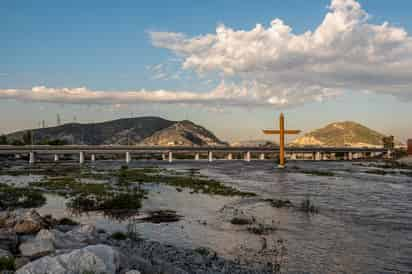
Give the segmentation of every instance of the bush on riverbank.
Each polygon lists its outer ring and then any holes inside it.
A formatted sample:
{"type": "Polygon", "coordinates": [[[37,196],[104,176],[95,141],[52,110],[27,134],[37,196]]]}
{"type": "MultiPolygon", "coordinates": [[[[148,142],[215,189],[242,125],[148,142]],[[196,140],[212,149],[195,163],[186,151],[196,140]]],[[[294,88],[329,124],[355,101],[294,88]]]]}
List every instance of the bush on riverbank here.
{"type": "Polygon", "coordinates": [[[34,208],[39,207],[45,204],[46,200],[42,193],[37,191],[26,188],[18,188],[5,185],[0,185],[0,210],[8,209],[25,208],[34,208]]]}

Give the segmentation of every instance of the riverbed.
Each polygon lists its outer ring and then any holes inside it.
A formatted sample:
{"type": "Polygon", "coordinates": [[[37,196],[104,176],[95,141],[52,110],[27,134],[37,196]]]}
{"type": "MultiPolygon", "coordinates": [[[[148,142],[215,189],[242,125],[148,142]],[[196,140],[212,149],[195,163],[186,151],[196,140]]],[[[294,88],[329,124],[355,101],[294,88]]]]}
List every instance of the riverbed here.
{"type": "MultiPolygon", "coordinates": [[[[68,216],[83,223],[91,223],[108,231],[125,231],[131,227],[142,237],[178,246],[193,248],[206,247],[227,258],[244,262],[250,260],[259,262],[259,250],[265,245],[274,243],[283,245],[286,253],[281,256],[282,271],[289,273],[303,272],[308,273],[409,273],[412,269],[412,177],[409,170],[390,168],[379,168],[379,163],[367,162],[318,162],[304,161],[290,162],[287,169],[281,171],[270,161],[216,161],[211,163],[205,162],[182,161],[173,163],[143,161],[130,163],[129,168],[149,166],[157,166],[178,171],[191,170],[195,169],[203,176],[221,181],[240,190],[257,193],[257,197],[231,197],[194,193],[187,189],[179,190],[171,186],[156,184],[146,184],[142,186],[148,190],[148,197],[143,203],[142,211],[165,209],[173,209],[184,218],[177,222],[156,224],[140,222],[134,219],[116,220],[97,213],[92,213],[73,216],[66,208],[66,201],[63,197],[51,194],[46,195],[47,203],[38,210],[42,214],[52,214],[56,217],[68,216]],[[274,228],[263,236],[250,232],[245,227],[229,223],[235,212],[255,218],[257,223],[274,228]],[[266,199],[290,200],[295,206],[308,199],[317,207],[318,213],[313,214],[296,210],[292,208],[274,208],[266,199]]],[[[111,170],[119,168],[123,163],[116,161],[95,162],[94,168],[111,170]]],[[[27,177],[15,176],[15,180],[20,180],[27,185],[27,177]]],[[[4,180],[11,180],[10,176],[0,176],[0,183],[4,180]]]]}

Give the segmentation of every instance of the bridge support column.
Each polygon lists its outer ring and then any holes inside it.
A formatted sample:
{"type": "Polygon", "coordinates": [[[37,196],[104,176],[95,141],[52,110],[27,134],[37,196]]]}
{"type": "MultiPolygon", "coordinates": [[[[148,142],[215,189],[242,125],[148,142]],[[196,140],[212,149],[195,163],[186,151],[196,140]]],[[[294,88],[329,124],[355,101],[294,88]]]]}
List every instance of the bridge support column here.
{"type": "Polygon", "coordinates": [[[323,155],[322,160],[326,161],[327,159],[328,161],[328,154],[327,153],[323,153],[322,157],[323,155]]]}
{"type": "Polygon", "coordinates": [[[168,159],[169,163],[172,163],[173,161],[173,154],[170,150],[168,153],[168,159]]]}
{"type": "Polygon", "coordinates": [[[208,153],[208,161],[211,162],[213,161],[213,153],[214,152],[210,151],[208,153]]]}
{"type": "Polygon", "coordinates": [[[195,153],[195,159],[197,162],[200,158],[200,157],[199,153],[195,153]]]}
{"type": "Polygon", "coordinates": [[[125,159],[126,163],[130,163],[131,159],[130,151],[129,153],[128,150],[125,154],[125,159]]]}
{"type": "Polygon", "coordinates": [[[164,153],[162,153],[162,160],[165,161],[166,159],[166,154],[164,153]]]}
{"type": "Polygon", "coordinates": [[[84,163],[84,152],[82,151],[80,152],[79,153],[79,163],[82,164],[84,163]]]}
{"type": "Polygon", "coordinates": [[[30,152],[29,155],[29,164],[34,164],[35,162],[35,153],[34,152],[30,152]]]}
{"type": "Polygon", "coordinates": [[[228,153],[227,158],[227,160],[232,160],[233,158],[233,157],[232,153],[228,153]]]}
{"type": "Polygon", "coordinates": [[[313,161],[316,160],[316,153],[314,152],[311,153],[311,158],[313,161]]]}
{"type": "Polygon", "coordinates": [[[59,160],[59,155],[58,154],[54,154],[54,162],[58,162],[59,160]]]}
{"type": "Polygon", "coordinates": [[[352,152],[348,152],[348,160],[351,161],[353,160],[353,156],[352,152]]]}
{"type": "Polygon", "coordinates": [[[386,155],[387,158],[390,159],[392,158],[392,152],[389,148],[389,150],[387,150],[386,155]]]}
{"type": "Polygon", "coordinates": [[[263,153],[261,153],[259,157],[260,160],[265,160],[265,154],[263,153]]]}
{"type": "Polygon", "coordinates": [[[290,156],[291,160],[296,160],[296,154],[295,153],[291,153],[291,158],[290,156]]]}
{"type": "Polygon", "coordinates": [[[322,152],[316,152],[315,160],[317,161],[321,161],[322,159],[322,157],[320,156],[322,156],[321,153],[322,152]]]}
{"type": "Polygon", "coordinates": [[[94,162],[95,162],[96,159],[95,154],[91,154],[91,161],[94,162]]]}
{"type": "Polygon", "coordinates": [[[244,158],[244,159],[246,162],[250,162],[251,160],[251,155],[249,151],[245,153],[244,158]]]}

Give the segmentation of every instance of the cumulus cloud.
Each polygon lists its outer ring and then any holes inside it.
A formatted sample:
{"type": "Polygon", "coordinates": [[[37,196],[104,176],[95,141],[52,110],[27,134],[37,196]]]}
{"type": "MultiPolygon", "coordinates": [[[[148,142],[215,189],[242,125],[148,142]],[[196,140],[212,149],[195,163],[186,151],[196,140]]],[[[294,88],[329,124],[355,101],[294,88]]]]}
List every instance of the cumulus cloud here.
{"type": "MultiPolygon", "coordinates": [[[[287,107],[313,101],[321,101],[338,96],[348,90],[369,93],[391,94],[407,100],[412,99],[412,39],[403,28],[393,26],[386,22],[378,25],[369,23],[369,16],[356,0],[332,0],[324,19],[316,29],[296,35],[291,28],[280,19],[275,19],[266,27],[259,24],[249,30],[236,30],[224,25],[218,26],[215,33],[190,37],[182,33],[164,32],[149,32],[153,46],[170,50],[174,55],[173,60],[180,63],[184,71],[197,71],[203,80],[215,79],[217,74],[222,80],[218,86],[208,92],[172,91],[165,90],[107,91],[97,91],[84,88],[62,88],[34,87],[28,90],[20,89],[0,90],[0,99],[78,104],[136,104],[148,102],[159,103],[185,103],[206,105],[267,106],[287,107]]],[[[148,68],[153,74],[155,79],[179,79],[180,71],[167,77],[165,65],[160,64],[148,68]]]]}
{"type": "MultiPolygon", "coordinates": [[[[249,95],[264,103],[273,104],[294,104],[312,100],[321,100],[326,97],[334,96],[346,90],[370,91],[377,93],[391,94],[405,98],[412,98],[412,39],[403,28],[392,26],[386,22],[380,25],[375,25],[368,22],[369,15],[356,0],[332,0],[324,20],[315,30],[299,34],[294,34],[292,28],[279,19],[274,19],[267,28],[259,24],[250,30],[236,30],[222,25],[218,26],[215,33],[190,38],[182,33],[154,32],[150,34],[154,46],[168,49],[183,58],[182,65],[183,69],[194,69],[200,73],[220,72],[228,79],[232,78],[241,79],[237,89],[242,90],[250,85],[254,86],[249,95]]],[[[226,89],[230,93],[235,88],[231,87],[226,89]]]]}

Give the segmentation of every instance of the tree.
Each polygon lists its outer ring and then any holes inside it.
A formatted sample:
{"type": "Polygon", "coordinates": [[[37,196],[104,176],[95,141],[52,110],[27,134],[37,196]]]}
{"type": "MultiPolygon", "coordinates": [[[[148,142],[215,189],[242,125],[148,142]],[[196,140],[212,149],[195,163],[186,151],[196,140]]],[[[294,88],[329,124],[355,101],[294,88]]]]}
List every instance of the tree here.
{"type": "Polygon", "coordinates": [[[8,143],[7,136],[3,135],[1,135],[0,138],[0,145],[7,145],[8,143]]]}
{"type": "Polygon", "coordinates": [[[23,143],[26,145],[32,145],[32,132],[30,130],[26,131],[23,135],[23,143]]]}

